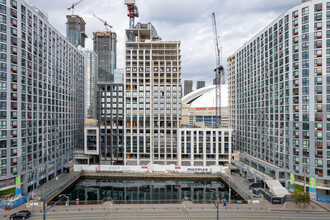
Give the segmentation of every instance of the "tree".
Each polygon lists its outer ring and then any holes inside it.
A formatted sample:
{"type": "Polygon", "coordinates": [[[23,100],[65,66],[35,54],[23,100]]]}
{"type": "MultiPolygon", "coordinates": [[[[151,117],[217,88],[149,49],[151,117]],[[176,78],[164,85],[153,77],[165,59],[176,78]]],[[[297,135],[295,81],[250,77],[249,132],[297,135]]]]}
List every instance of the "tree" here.
{"type": "Polygon", "coordinates": [[[296,201],[297,202],[299,203],[299,207],[300,207],[300,203],[304,203],[304,207],[306,204],[306,203],[310,201],[310,197],[309,192],[304,193],[304,187],[300,185],[295,184],[294,186],[295,186],[294,190],[291,195],[292,195],[292,196],[296,201]]]}

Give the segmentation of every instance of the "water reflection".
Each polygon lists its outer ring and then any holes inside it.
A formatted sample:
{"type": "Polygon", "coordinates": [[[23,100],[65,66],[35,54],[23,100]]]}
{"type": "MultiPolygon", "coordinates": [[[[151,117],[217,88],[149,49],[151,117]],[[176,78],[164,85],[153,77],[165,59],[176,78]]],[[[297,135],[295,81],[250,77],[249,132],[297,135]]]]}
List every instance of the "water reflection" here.
{"type": "MultiPolygon", "coordinates": [[[[215,199],[217,194],[223,199],[228,199],[228,186],[224,183],[220,181],[191,180],[134,180],[120,179],[106,180],[86,179],[82,179],[71,188],[62,193],[70,194],[70,199],[74,201],[79,198],[80,203],[93,203],[92,201],[112,200],[118,203],[175,203],[180,202],[184,199],[188,199],[198,203],[210,202],[210,201],[215,199]]],[[[231,199],[234,200],[241,200],[241,198],[232,191],[231,199]]]]}

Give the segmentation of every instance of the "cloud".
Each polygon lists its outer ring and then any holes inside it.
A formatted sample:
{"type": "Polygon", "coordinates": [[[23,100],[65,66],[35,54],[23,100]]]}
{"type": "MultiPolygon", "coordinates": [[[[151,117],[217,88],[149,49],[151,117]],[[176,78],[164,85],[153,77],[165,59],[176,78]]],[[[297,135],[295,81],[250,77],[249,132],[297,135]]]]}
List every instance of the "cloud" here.
{"type": "MultiPolygon", "coordinates": [[[[223,49],[223,60],[225,67],[227,57],[231,55],[250,39],[270,23],[287,10],[294,6],[299,4],[300,0],[204,0],[137,0],[140,16],[136,21],[147,22],[151,22],[156,28],[158,33],[163,40],[181,40],[182,68],[182,81],[186,79],[200,80],[204,80],[210,85],[214,77],[213,69],[215,64],[215,59],[211,13],[215,12],[216,16],[218,32],[221,38],[221,42],[223,49]]],[[[86,43],[88,48],[92,50],[92,32],[105,30],[103,24],[92,15],[94,14],[105,20],[114,27],[113,29],[117,34],[118,39],[117,52],[118,67],[124,67],[125,49],[125,30],[128,26],[127,10],[123,0],[96,0],[90,1],[86,0],[75,7],[75,13],[83,17],[86,22],[86,32],[89,37],[86,43]]],[[[65,28],[67,8],[71,6],[74,1],[62,0],[53,1],[49,0],[29,0],[36,6],[47,13],[51,23],[65,36],[65,28]]]]}

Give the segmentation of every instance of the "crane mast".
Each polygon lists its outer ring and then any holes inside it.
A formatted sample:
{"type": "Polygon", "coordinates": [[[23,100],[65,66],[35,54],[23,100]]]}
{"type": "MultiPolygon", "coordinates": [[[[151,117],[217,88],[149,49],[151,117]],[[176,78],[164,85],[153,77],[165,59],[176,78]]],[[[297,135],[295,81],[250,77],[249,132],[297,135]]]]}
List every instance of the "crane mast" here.
{"type": "Polygon", "coordinates": [[[216,66],[214,70],[215,72],[215,76],[216,92],[215,96],[216,102],[216,120],[215,127],[220,129],[221,125],[221,78],[224,73],[224,69],[222,63],[222,49],[219,43],[219,37],[217,32],[216,19],[214,11],[211,16],[212,20],[213,31],[214,41],[215,50],[216,66]]]}
{"type": "MultiPolygon", "coordinates": [[[[133,29],[134,29],[135,23],[135,17],[139,17],[139,14],[138,9],[136,5],[136,0],[124,0],[124,2],[127,6],[128,10],[128,14],[127,15],[129,18],[129,29],[133,29]]],[[[131,30],[129,33],[129,40],[130,42],[134,41],[134,34],[133,30],[131,30]]]]}
{"type": "Polygon", "coordinates": [[[72,15],[74,15],[74,10],[75,6],[76,6],[82,2],[84,0],[81,0],[73,4],[72,5],[71,7],[67,8],[69,11],[72,9],[72,15]]]}

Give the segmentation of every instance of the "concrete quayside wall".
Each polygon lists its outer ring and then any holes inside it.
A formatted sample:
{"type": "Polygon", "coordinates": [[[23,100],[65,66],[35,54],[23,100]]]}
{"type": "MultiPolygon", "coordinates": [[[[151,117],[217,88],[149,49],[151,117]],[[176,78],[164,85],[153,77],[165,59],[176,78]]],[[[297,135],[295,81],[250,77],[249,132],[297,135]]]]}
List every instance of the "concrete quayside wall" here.
{"type": "Polygon", "coordinates": [[[179,173],[186,174],[210,174],[225,173],[225,170],[229,167],[223,166],[205,166],[207,167],[200,166],[192,167],[186,166],[164,165],[150,164],[145,166],[125,166],[103,165],[74,165],[74,171],[77,172],[83,171],[88,172],[106,172],[133,173],[176,173],[181,174],[179,173]]]}

